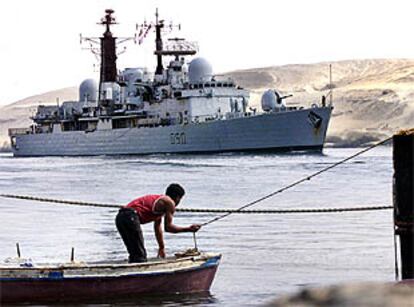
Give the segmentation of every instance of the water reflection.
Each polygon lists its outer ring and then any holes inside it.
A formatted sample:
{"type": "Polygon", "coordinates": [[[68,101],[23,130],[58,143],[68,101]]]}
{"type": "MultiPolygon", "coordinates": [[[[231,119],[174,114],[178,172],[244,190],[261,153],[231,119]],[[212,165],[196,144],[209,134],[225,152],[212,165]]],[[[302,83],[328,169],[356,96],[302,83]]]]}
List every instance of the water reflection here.
{"type": "Polygon", "coordinates": [[[67,303],[57,302],[38,305],[33,305],[29,303],[8,306],[21,306],[44,307],[52,306],[63,307],[95,307],[118,306],[123,306],[127,307],[132,306],[163,306],[167,307],[182,306],[206,306],[220,302],[209,292],[201,292],[203,293],[183,294],[157,295],[143,295],[135,296],[129,295],[125,297],[113,299],[109,298],[104,298],[100,300],[86,301],[79,303],[73,302],[67,303]]]}

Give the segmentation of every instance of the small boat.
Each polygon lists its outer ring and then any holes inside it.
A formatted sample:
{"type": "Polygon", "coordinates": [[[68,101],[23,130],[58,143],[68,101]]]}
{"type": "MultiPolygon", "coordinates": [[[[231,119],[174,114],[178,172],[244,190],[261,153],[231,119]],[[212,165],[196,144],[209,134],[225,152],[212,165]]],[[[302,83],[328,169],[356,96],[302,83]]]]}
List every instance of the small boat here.
{"type": "Polygon", "coordinates": [[[165,259],[152,259],[144,263],[109,262],[93,263],[71,262],[63,264],[35,264],[24,262],[0,265],[0,306],[4,303],[24,303],[101,301],[105,299],[112,299],[141,296],[198,293],[208,292],[213,280],[221,258],[220,254],[195,252],[179,254],[165,259]]]}

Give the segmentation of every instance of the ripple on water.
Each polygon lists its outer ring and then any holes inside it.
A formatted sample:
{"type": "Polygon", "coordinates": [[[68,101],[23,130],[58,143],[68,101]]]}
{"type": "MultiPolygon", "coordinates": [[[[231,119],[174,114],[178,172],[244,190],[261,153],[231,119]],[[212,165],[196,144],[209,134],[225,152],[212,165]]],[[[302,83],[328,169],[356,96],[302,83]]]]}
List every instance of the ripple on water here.
{"type": "MultiPolygon", "coordinates": [[[[353,280],[393,280],[392,211],[330,214],[234,215],[203,228],[196,236],[200,250],[222,252],[223,258],[210,294],[206,296],[179,296],[139,299],[139,305],[191,306],[196,305],[218,305],[231,306],[263,303],[279,295],[306,285],[320,285],[353,280]]],[[[169,182],[180,182],[188,191],[179,207],[207,208],[235,208],[269,193],[355,153],[358,149],[326,149],[324,154],[259,154],[179,155],[154,155],[143,157],[28,158],[15,160],[6,154],[0,154],[0,192],[109,203],[125,204],[133,198],[146,193],[162,193],[169,182]]],[[[125,259],[127,255],[114,226],[115,209],[78,207],[7,199],[0,199],[0,261],[15,254],[15,243],[20,242],[23,256],[32,258],[36,262],[55,261],[68,261],[72,247],[76,248],[76,260],[85,261],[125,259]]],[[[373,151],[256,206],[251,209],[324,208],[391,204],[392,171],[391,148],[383,147],[373,151]]],[[[169,254],[194,246],[191,234],[165,234],[166,247],[169,254]]],[[[181,225],[207,221],[218,215],[177,213],[176,222],[181,225]]],[[[154,256],[158,250],[150,225],[143,226],[148,255],[154,256]]],[[[115,303],[122,306],[137,305],[137,300],[115,303]]]]}

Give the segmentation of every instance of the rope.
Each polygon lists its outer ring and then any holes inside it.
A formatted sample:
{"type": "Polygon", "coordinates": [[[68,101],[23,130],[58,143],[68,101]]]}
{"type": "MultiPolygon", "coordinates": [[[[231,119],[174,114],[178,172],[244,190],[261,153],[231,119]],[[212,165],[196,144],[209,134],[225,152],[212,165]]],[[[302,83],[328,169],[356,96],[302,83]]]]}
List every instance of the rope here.
{"type": "MultiPolygon", "coordinates": [[[[364,153],[390,141],[393,137],[391,136],[364,149],[352,155],[314,173],[290,184],[271,193],[257,199],[237,209],[193,209],[177,208],[178,212],[214,213],[225,213],[200,225],[205,226],[222,219],[234,213],[259,213],[268,214],[305,213],[324,213],[339,212],[360,211],[377,210],[392,209],[392,206],[357,207],[353,208],[327,208],[305,209],[255,210],[245,210],[245,209],[285,191],[294,187],[340,165],[364,153]]],[[[45,198],[19,195],[0,194],[1,197],[45,202],[49,202],[65,204],[83,206],[114,208],[118,208],[122,205],[115,204],[93,203],[45,198]]]]}
{"type": "Polygon", "coordinates": [[[194,248],[197,252],[198,250],[198,249],[196,237],[196,233],[194,231],[193,234],[194,248]]]}
{"type": "Polygon", "coordinates": [[[119,208],[122,206],[117,204],[93,203],[79,201],[67,200],[55,199],[38,197],[21,195],[4,194],[0,194],[0,197],[16,199],[27,200],[42,202],[56,203],[80,206],[96,207],[113,208],[119,208]]]}
{"type": "Polygon", "coordinates": [[[250,210],[228,209],[185,209],[183,208],[178,211],[182,212],[203,213],[210,213],[247,214],[281,214],[304,213],[330,213],[341,212],[364,211],[371,211],[380,210],[393,209],[393,206],[367,206],[365,207],[338,208],[315,208],[293,209],[257,210],[250,210]]]}
{"type": "MultiPolygon", "coordinates": [[[[269,209],[261,210],[243,210],[235,209],[201,208],[197,209],[193,208],[178,208],[175,210],[179,212],[196,213],[220,213],[255,214],[279,214],[302,213],[329,213],[340,212],[363,211],[384,210],[393,208],[393,206],[367,206],[365,207],[339,208],[315,208],[293,209],[277,209],[273,210],[269,209]]],[[[123,205],[117,204],[94,203],[70,200],[55,199],[20,195],[0,194],[0,197],[16,199],[27,200],[42,202],[65,204],[70,205],[94,207],[111,208],[119,208],[123,205]]]]}
{"type": "MultiPolygon", "coordinates": [[[[253,201],[243,206],[235,211],[241,211],[256,204],[274,196],[285,191],[313,178],[350,160],[366,152],[386,143],[393,139],[393,135],[364,149],[352,155],[329,166],[308,176],[294,182],[284,187],[264,196],[253,201]]],[[[212,223],[222,219],[230,215],[235,212],[228,212],[220,216],[214,218],[202,224],[202,227],[212,223]]]]}

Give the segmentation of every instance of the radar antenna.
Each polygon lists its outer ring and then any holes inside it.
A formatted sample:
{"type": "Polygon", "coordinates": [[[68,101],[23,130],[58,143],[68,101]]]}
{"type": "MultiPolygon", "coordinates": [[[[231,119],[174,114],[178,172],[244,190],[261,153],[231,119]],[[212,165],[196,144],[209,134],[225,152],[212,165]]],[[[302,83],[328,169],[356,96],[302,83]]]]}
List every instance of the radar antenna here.
{"type": "Polygon", "coordinates": [[[169,24],[165,24],[164,20],[159,20],[158,7],[155,14],[155,22],[151,22],[147,23],[145,20],[141,25],[137,25],[137,30],[139,30],[138,39],[138,43],[141,44],[147,36],[150,31],[154,29],[156,36],[155,42],[156,46],[154,53],[157,58],[157,65],[155,73],[157,75],[162,75],[163,71],[162,56],[175,55],[173,56],[186,55],[192,55],[197,52],[197,48],[195,43],[186,42],[181,39],[175,39],[169,40],[169,43],[165,46],[163,45],[162,34],[167,34],[173,31],[174,27],[181,31],[181,24],[173,24],[171,21],[169,24]]]}

